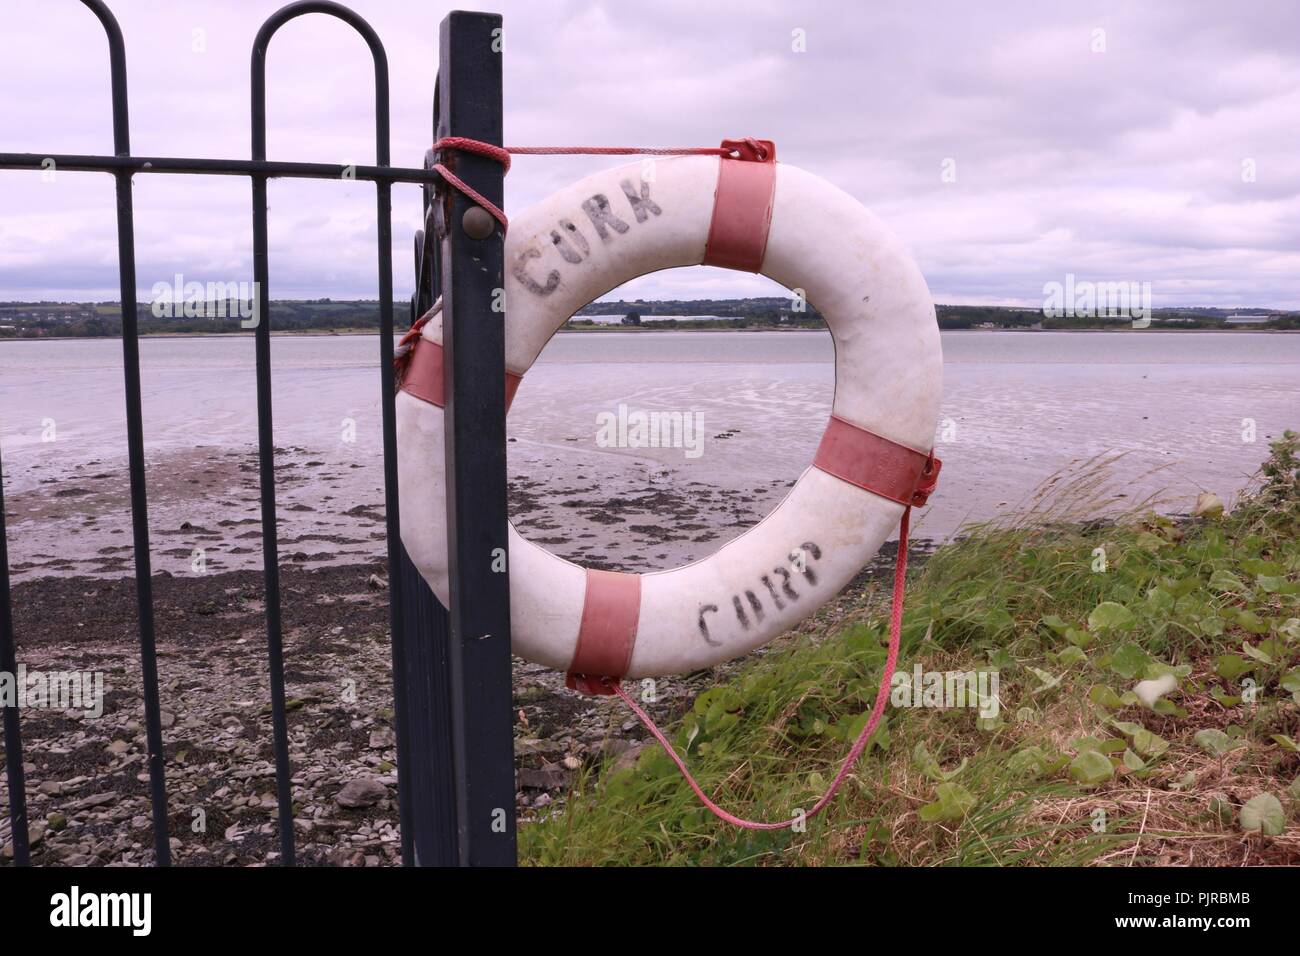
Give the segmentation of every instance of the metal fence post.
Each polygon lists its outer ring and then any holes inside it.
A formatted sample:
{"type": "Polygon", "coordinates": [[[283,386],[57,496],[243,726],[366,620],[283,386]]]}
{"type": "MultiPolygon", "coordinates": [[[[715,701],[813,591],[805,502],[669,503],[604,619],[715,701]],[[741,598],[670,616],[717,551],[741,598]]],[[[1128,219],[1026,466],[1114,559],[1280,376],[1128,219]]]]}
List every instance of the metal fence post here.
{"type": "MultiPolygon", "coordinates": [[[[11,840],[15,866],[29,866],[29,838],[19,710],[15,700],[12,705],[2,705],[9,810],[11,825],[11,840]]],[[[0,462],[0,673],[15,675],[17,671],[12,616],[3,489],[3,466],[0,462]]]]}
{"type": "MultiPolygon", "coordinates": [[[[122,335],[131,507],[141,668],[156,863],[162,867],[171,863],[165,778],[165,762],[158,681],[144,449],[138,337],[132,183],[132,174],[125,169],[115,173],[122,335]]],[[[109,40],[115,154],[120,157],[130,157],[127,76],[124,41],[117,20],[101,0],[82,0],[100,20],[109,40]]]]}
{"type": "MultiPolygon", "coordinates": [[[[453,752],[456,771],[458,852],[461,865],[514,865],[516,854],[509,584],[505,558],[507,549],[504,313],[499,311],[504,280],[504,231],[498,224],[485,239],[473,239],[462,223],[467,212],[478,207],[466,197],[448,187],[436,207],[441,223],[446,460],[450,589],[450,658],[453,752]]],[[[453,11],[441,24],[438,134],[502,144],[501,16],[453,11]]],[[[502,207],[504,170],[498,162],[473,154],[450,151],[442,161],[487,200],[502,207]]]]}

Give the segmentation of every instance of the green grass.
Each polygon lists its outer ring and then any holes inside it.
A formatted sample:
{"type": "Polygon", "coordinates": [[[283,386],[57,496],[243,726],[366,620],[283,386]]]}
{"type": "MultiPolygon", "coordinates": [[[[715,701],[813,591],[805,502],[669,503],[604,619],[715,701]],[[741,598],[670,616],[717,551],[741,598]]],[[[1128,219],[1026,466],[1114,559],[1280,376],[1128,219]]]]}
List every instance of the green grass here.
{"type": "MultiPolygon", "coordinates": [[[[559,810],[521,829],[521,861],[543,865],[1078,865],[1300,863],[1296,740],[1300,742],[1300,486],[1296,436],[1288,432],[1274,447],[1256,485],[1227,513],[1176,522],[1150,512],[1105,522],[1080,520],[1108,504],[1104,462],[1050,484],[1013,523],[975,527],[965,539],[939,549],[909,583],[899,670],[997,672],[999,714],[982,718],[977,708],[893,707],[834,803],[797,832],[742,832],[709,816],[653,741],[630,768],[590,767],[559,810]],[[1139,680],[1174,675],[1178,688],[1147,708],[1132,691],[1139,680]],[[1241,807],[1263,793],[1277,797],[1281,819],[1265,797],[1250,806],[1272,811],[1263,833],[1241,807]]],[[[707,792],[735,814],[760,820],[790,819],[820,796],[871,707],[884,661],[888,587],[880,585],[841,599],[849,611],[780,642],[733,677],[705,691],[669,733],[707,792]]]]}

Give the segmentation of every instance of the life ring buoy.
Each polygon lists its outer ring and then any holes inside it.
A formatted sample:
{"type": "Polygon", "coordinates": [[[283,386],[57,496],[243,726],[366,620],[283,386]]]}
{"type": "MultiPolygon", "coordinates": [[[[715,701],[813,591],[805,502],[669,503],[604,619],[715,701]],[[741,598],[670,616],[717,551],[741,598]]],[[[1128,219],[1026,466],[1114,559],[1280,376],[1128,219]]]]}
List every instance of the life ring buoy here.
{"type": "MultiPolygon", "coordinates": [[[[506,240],[505,347],[508,401],[548,340],[578,309],[629,280],[654,271],[704,263],[760,272],[790,289],[799,289],[824,317],[836,345],[833,413],[814,461],[771,515],[708,557],[672,570],[637,575],[584,569],[508,529],[512,650],[523,658],[570,672],[572,687],[601,693],[599,678],[642,677],[684,673],[740,656],[770,641],[831,599],[869,562],[938,466],[930,451],[939,413],[942,358],[933,302],[919,269],[899,241],[855,198],[808,172],[776,161],[770,143],[742,159],[692,156],[653,160],[653,179],[638,162],[593,174],[512,218],[506,240]]],[[[409,556],[442,602],[448,597],[442,397],[441,315],[433,314],[422,327],[396,402],[402,537],[409,556]]]]}

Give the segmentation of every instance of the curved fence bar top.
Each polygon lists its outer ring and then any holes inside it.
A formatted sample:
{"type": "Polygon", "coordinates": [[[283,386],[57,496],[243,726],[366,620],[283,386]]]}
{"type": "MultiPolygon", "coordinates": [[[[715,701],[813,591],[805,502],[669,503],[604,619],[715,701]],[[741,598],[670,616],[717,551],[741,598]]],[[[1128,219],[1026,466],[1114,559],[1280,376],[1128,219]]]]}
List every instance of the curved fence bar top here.
{"type": "MultiPolygon", "coordinates": [[[[259,451],[259,472],[264,573],[266,588],[267,637],[281,854],[283,863],[292,864],[295,857],[291,768],[288,741],[277,536],[271,371],[267,175],[252,175],[253,204],[254,284],[258,301],[255,332],[259,451]]],[[[399,537],[392,354],[393,332],[390,184],[378,182],[378,223],[381,392],[385,456],[385,491],[390,592],[390,620],[394,650],[394,693],[400,695],[404,684],[400,584],[396,547],[399,537]]],[[[343,20],[361,35],[371,50],[375,68],[377,165],[383,167],[389,164],[389,97],[387,57],[379,37],[362,17],[340,4],[323,0],[305,0],[287,5],[265,21],[254,40],[251,58],[251,140],[253,161],[266,160],[266,52],[273,35],[289,21],[315,12],[343,20]]],[[[405,709],[397,699],[395,709],[397,729],[399,775],[408,771],[405,709]]],[[[399,803],[406,805],[405,790],[399,778],[399,803]]],[[[409,857],[408,840],[404,836],[404,857],[409,857]]]]}

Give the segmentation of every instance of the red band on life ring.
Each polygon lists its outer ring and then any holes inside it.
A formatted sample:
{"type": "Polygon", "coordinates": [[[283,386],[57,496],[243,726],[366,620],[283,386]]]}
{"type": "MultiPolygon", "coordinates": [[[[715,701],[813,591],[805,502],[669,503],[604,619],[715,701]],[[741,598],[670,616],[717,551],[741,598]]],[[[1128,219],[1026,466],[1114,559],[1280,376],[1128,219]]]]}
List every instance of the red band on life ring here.
{"type": "MultiPolygon", "coordinates": [[[[412,343],[412,348],[401,378],[400,388],[416,398],[439,407],[445,407],[444,354],[442,344],[416,337],[412,343]]],[[[505,397],[506,409],[510,407],[523,377],[506,369],[505,376],[505,397]]]]}
{"type": "Polygon", "coordinates": [[[776,176],[774,143],[769,140],[723,140],[722,147],[739,153],[738,158],[722,157],[719,161],[719,170],[712,217],[703,264],[750,272],[760,272],[765,254],[771,221],[776,176]]]}
{"type": "Polygon", "coordinates": [[[930,453],[925,453],[883,437],[832,415],[813,461],[813,465],[823,471],[875,494],[903,505],[924,505],[936,485],[941,462],[930,453]]]}
{"type": "Polygon", "coordinates": [[[636,574],[587,569],[586,574],[586,588],[580,626],[573,659],[566,674],[566,686],[589,695],[610,695],[614,693],[612,685],[625,674],[630,664],[637,633],[641,598],[641,576],[636,574]]]}

